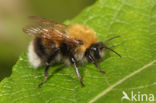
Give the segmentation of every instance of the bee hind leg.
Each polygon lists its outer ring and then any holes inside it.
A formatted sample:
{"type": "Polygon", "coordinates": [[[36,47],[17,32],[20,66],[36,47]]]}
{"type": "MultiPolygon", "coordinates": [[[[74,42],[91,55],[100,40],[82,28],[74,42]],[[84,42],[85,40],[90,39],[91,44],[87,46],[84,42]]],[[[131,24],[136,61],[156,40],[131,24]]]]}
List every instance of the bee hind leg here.
{"type": "Polygon", "coordinates": [[[48,64],[47,63],[45,69],[44,74],[44,78],[42,82],[38,85],[38,88],[42,88],[41,87],[47,80],[49,72],[50,65],[48,64]]]}
{"type": "Polygon", "coordinates": [[[77,66],[76,60],[73,56],[69,58],[71,59],[70,60],[74,67],[76,74],[80,81],[82,87],[84,87],[85,86],[83,82],[82,83],[82,78],[79,72],[79,70],[77,66]]]}
{"type": "Polygon", "coordinates": [[[57,47],[49,57],[46,63],[46,65],[44,73],[44,78],[42,82],[38,85],[38,88],[42,88],[40,87],[47,81],[49,72],[50,66],[51,61],[54,60],[54,59],[58,53],[60,49],[58,48],[57,47]]]}

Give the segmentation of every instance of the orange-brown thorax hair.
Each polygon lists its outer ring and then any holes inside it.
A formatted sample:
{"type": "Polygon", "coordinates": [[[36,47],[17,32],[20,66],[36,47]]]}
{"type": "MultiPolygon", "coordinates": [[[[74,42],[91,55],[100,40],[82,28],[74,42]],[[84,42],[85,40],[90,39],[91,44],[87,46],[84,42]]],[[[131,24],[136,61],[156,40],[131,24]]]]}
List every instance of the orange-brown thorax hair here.
{"type": "Polygon", "coordinates": [[[71,37],[77,40],[81,40],[83,42],[83,46],[82,44],[79,49],[83,52],[85,52],[87,48],[89,48],[92,44],[96,42],[97,40],[95,33],[90,27],[83,25],[78,24],[74,24],[74,25],[69,26],[67,30],[67,34],[71,37]]]}

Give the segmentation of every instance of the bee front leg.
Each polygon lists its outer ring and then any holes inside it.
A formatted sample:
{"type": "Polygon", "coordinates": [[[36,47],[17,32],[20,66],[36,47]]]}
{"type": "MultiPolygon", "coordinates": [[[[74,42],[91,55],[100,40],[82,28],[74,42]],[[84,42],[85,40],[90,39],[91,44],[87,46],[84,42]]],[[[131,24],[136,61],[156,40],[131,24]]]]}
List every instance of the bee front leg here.
{"type": "Polygon", "coordinates": [[[84,87],[85,86],[83,82],[82,83],[82,78],[79,72],[79,68],[78,70],[76,59],[72,56],[70,58],[70,62],[73,64],[76,74],[80,81],[82,87],[84,87]]]}
{"type": "Polygon", "coordinates": [[[105,72],[101,70],[101,69],[97,64],[94,58],[95,57],[93,57],[89,54],[87,57],[96,67],[98,70],[100,72],[104,74],[105,74],[105,72]]]}

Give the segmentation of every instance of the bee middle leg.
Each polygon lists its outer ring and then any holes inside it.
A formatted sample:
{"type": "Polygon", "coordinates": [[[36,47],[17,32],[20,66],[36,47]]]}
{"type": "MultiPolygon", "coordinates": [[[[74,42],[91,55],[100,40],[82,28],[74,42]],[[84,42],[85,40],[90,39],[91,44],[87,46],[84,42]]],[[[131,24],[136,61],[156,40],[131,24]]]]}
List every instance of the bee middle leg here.
{"type": "Polygon", "coordinates": [[[58,53],[60,49],[58,48],[57,47],[48,59],[46,63],[46,65],[44,73],[44,78],[42,82],[38,85],[38,89],[39,88],[47,81],[49,72],[50,66],[51,61],[54,60],[54,59],[58,53]]]}
{"type": "Polygon", "coordinates": [[[79,72],[79,70],[77,66],[77,62],[75,58],[72,56],[71,55],[70,60],[71,64],[73,64],[76,74],[80,81],[82,87],[84,87],[85,86],[83,82],[82,83],[82,78],[79,72]]]}

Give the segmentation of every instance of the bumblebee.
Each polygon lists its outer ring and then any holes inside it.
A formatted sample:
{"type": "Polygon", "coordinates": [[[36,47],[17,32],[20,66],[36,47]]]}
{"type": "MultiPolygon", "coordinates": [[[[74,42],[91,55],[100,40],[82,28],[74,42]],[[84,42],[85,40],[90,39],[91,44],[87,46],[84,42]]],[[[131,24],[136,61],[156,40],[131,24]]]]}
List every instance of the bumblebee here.
{"type": "Polygon", "coordinates": [[[88,63],[86,62],[93,63],[99,72],[106,73],[100,69],[96,62],[105,56],[105,50],[108,49],[120,56],[119,54],[109,47],[105,45],[106,43],[107,42],[115,38],[117,38],[120,36],[116,36],[109,39],[103,42],[98,41],[96,34],[91,28],[85,25],[78,24],[68,25],[63,24],[43,18],[39,17],[31,16],[30,19],[38,21],[38,23],[33,24],[25,26],[23,29],[24,32],[28,34],[35,36],[33,40],[30,44],[28,50],[28,56],[30,64],[35,68],[37,68],[44,65],[45,67],[44,78],[42,82],[37,87],[41,87],[46,81],[48,77],[49,71],[50,66],[54,63],[58,62],[59,63],[63,62],[68,65],[72,65],[80,82],[83,87],[84,83],[82,82],[82,78],[79,72],[78,65],[79,62],[88,63]]]}

